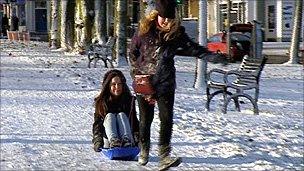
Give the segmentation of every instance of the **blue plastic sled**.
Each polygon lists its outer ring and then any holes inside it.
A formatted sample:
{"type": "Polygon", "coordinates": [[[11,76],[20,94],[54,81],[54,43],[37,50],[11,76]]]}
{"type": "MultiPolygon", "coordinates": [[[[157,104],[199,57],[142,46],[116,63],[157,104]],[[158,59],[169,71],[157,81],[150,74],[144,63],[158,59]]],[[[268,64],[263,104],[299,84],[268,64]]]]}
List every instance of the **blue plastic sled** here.
{"type": "Polygon", "coordinates": [[[116,148],[102,149],[103,156],[104,155],[111,160],[133,160],[138,154],[140,150],[139,147],[114,147],[116,148]]]}

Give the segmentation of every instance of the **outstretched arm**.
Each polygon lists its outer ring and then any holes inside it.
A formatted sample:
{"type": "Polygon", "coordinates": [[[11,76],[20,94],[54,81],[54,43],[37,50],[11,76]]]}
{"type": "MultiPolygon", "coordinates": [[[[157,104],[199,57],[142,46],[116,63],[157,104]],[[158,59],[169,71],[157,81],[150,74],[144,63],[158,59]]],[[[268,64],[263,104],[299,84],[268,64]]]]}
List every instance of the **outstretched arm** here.
{"type": "Polygon", "coordinates": [[[181,26],[179,31],[180,33],[179,40],[178,38],[179,47],[177,51],[176,55],[187,56],[195,56],[201,58],[206,55],[211,53],[206,47],[202,46],[201,46],[197,43],[191,40],[185,31],[185,28],[181,26]]]}

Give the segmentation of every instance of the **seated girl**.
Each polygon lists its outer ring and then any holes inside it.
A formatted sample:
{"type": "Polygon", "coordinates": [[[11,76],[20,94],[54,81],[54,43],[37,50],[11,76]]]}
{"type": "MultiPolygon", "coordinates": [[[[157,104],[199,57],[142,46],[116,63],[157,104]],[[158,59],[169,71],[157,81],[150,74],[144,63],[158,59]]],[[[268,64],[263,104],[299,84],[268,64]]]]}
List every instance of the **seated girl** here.
{"type": "Polygon", "coordinates": [[[93,137],[92,141],[94,145],[94,149],[97,153],[103,149],[101,148],[127,147],[132,146],[137,146],[138,142],[139,121],[136,116],[135,101],[135,97],[132,95],[128,86],[126,83],[126,79],[122,72],[118,70],[114,69],[107,72],[104,76],[102,84],[100,93],[94,100],[95,108],[93,128],[93,137]]]}

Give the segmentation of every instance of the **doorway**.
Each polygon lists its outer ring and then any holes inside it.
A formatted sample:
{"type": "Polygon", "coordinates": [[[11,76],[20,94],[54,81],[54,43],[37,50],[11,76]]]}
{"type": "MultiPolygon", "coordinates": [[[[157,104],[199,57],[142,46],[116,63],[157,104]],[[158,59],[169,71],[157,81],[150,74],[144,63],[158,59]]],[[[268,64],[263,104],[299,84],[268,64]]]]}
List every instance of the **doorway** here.
{"type": "Polygon", "coordinates": [[[39,32],[47,32],[47,9],[36,9],[35,12],[35,16],[36,22],[35,20],[36,31],[39,32]]]}

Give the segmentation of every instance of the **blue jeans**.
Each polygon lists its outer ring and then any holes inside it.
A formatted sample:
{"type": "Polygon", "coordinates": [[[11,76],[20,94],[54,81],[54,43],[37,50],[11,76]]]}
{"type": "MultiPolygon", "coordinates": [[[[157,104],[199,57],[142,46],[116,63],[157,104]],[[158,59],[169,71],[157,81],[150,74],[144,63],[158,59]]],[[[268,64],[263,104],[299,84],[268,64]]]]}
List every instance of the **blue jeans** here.
{"type": "MultiPolygon", "coordinates": [[[[111,140],[113,138],[117,138],[122,140],[123,137],[127,137],[131,142],[133,145],[134,141],[133,138],[129,121],[129,119],[125,113],[121,112],[117,114],[112,113],[108,113],[105,118],[104,121],[103,126],[104,124],[106,134],[108,138],[108,140],[111,140]]],[[[105,145],[107,144],[106,142],[105,145]]]]}

